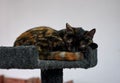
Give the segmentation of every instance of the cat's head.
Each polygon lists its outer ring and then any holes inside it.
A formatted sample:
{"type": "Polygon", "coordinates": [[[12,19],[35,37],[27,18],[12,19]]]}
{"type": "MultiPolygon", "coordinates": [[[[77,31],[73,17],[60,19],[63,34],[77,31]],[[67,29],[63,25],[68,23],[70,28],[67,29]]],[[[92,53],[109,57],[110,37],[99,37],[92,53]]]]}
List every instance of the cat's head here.
{"type": "Polygon", "coordinates": [[[70,24],[66,23],[66,31],[63,39],[64,39],[65,42],[68,49],[68,51],[74,51],[78,50],[76,51],[82,50],[89,46],[91,46],[93,48],[97,48],[97,44],[93,43],[93,41],[92,40],[96,31],[96,29],[91,29],[93,30],[87,31],[84,30],[80,27],[72,27],[70,24]]]}
{"type": "Polygon", "coordinates": [[[96,29],[91,29],[93,30],[88,31],[87,30],[81,38],[79,38],[79,45],[78,49],[80,50],[84,50],[85,49],[89,46],[93,49],[97,48],[99,46],[95,43],[93,43],[93,38],[96,31],[96,29]]]}
{"type": "Polygon", "coordinates": [[[76,49],[73,48],[73,46],[75,42],[75,38],[74,40],[75,36],[75,32],[73,27],[67,23],[66,22],[66,26],[65,33],[63,39],[66,45],[68,51],[72,51],[76,49]]]}

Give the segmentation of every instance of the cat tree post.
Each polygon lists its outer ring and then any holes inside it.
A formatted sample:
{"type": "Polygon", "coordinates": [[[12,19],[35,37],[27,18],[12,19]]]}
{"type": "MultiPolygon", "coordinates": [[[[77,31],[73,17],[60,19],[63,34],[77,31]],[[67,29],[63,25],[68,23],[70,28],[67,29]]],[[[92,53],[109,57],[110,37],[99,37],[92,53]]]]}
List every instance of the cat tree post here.
{"type": "Polygon", "coordinates": [[[52,83],[63,83],[63,69],[49,69],[47,70],[41,70],[41,77],[42,83],[49,83],[47,82],[52,83]]]}
{"type": "Polygon", "coordinates": [[[66,68],[89,68],[94,67],[97,63],[97,49],[94,50],[90,49],[89,55],[87,55],[86,59],[85,59],[81,61],[63,61],[47,60],[39,60],[39,56],[37,51],[35,47],[33,46],[20,46],[18,47],[0,47],[0,69],[41,69],[41,71],[42,83],[63,83],[63,69],[66,68]]]}

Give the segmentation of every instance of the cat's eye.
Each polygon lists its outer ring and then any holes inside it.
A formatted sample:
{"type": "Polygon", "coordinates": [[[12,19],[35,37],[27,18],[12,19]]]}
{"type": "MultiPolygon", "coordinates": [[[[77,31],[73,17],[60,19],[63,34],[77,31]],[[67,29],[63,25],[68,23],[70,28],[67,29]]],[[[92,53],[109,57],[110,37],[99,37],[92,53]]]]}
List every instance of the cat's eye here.
{"type": "Polygon", "coordinates": [[[85,38],[84,41],[86,42],[90,42],[90,39],[89,38],[85,38]]]}

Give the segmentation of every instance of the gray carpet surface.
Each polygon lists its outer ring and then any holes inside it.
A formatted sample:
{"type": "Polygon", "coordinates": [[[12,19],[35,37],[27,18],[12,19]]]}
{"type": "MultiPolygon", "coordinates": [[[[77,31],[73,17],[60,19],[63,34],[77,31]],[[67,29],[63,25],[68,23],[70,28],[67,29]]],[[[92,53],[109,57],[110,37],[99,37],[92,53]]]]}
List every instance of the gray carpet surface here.
{"type": "MultiPolygon", "coordinates": [[[[56,69],[71,68],[84,68],[84,69],[92,67],[91,65],[90,67],[90,61],[86,60],[87,59],[80,61],[65,61],[49,60],[39,60],[39,56],[37,51],[35,47],[33,46],[26,46],[10,47],[2,47],[1,45],[0,50],[0,69],[56,69]]],[[[97,50],[92,51],[93,54],[91,54],[95,56],[95,60],[97,55],[97,50]]],[[[95,64],[93,65],[94,67],[97,63],[96,59],[95,61],[95,64]]]]}

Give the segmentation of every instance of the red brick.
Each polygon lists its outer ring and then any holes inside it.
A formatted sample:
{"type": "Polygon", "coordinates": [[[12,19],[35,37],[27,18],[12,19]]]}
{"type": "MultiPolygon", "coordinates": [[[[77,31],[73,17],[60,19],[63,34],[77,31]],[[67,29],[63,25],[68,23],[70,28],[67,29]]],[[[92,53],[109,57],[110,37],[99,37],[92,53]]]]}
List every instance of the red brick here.
{"type": "Polygon", "coordinates": [[[41,80],[38,78],[31,78],[27,80],[26,83],[41,83],[41,80]]]}
{"type": "Polygon", "coordinates": [[[64,82],[67,83],[73,83],[73,80],[69,80],[71,81],[64,82]]]}
{"type": "Polygon", "coordinates": [[[2,74],[0,77],[0,83],[3,83],[4,79],[4,76],[2,74]]]}
{"type": "Polygon", "coordinates": [[[4,81],[4,83],[26,83],[26,80],[21,79],[9,78],[5,78],[4,81]]]}

